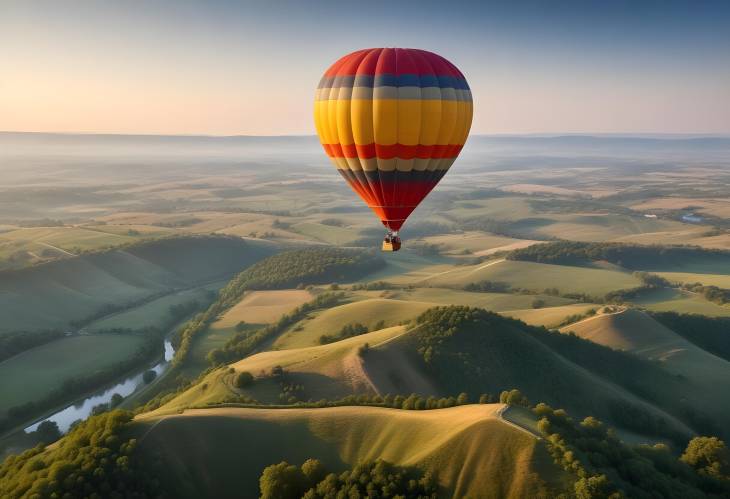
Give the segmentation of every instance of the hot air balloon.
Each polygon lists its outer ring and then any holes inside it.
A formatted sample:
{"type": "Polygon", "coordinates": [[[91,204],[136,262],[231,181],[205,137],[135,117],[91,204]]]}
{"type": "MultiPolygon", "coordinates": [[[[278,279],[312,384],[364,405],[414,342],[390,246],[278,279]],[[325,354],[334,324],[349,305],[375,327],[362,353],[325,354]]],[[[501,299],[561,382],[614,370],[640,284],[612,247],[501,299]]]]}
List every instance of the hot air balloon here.
{"type": "Polygon", "coordinates": [[[473,110],[471,92],[463,74],[445,58],[425,50],[394,48],[374,48],[356,51],[341,58],[326,71],[316,91],[314,115],[317,132],[325,152],[351,187],[377,215],[388,230],[383,245],[383,251],[397,251],[401,244],[398,232],[410,214],[437,184],[454,162],[466,141],[471,125],[473,110]]]}

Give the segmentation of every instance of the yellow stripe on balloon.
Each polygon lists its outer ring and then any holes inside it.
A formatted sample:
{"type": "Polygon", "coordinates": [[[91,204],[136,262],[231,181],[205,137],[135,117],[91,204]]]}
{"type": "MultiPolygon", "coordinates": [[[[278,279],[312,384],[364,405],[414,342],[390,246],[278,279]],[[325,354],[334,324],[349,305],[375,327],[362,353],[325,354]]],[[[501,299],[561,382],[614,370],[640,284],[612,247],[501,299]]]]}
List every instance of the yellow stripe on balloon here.
{"type": "Polygon", "coordinates": [[[356,144],[365,145],[373,142],[384,145],[399,143],[406,145],[464,144],[467,138],[472,118],[473,106],[470,101],[404,100],[387,99],[364,100],[323,100],[315,102],[315,123],[318,133],[322,135],[326,143],[356,144]]]}

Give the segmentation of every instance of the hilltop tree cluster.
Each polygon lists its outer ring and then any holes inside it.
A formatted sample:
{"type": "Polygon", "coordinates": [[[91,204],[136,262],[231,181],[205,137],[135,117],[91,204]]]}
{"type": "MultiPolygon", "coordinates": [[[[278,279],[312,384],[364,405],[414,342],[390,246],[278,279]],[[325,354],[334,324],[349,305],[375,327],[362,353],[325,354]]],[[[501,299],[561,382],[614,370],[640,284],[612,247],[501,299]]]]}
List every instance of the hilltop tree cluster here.
{"type": "Polygon", "coordinates": [[[437,497],[438,487],[434,476],[428,472],[424,474],[416,468],[399,467],[382,460],[359,463],[352,468],[336,474],[329,472],[321,462],[315,459],[308,459],[299,468],[284,461],[265,468],[259,480],[260,485],[261,499],[324,499],[347,498],[394,498],[433,499],[437,497]]]}
{"type": "Polygon", "coordinates": [[[267,258],[249,267],[233,279],[226,288],[225,293],[234,293],[238,290],[257,289],[278,289],[295,287],[300,284],[317,284],[329,282],[339,282],[357,279],[384,266],[385,262],[379,255],[371,251],[330,247],[308,248],[283,252],[267,258]]]}

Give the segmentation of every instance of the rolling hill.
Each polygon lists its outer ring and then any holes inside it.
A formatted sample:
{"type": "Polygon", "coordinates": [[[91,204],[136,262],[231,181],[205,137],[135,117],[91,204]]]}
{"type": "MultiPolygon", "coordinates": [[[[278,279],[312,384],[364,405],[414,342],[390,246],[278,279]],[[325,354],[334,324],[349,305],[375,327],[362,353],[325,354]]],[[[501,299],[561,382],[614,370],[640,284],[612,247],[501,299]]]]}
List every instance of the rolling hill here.
{"type": "Polygon", "coordinates": [[[541,441],[530,433],[504,421],[501,416],[504,406],[500,404],[488,404],[424,411],[412,411],[371,407],[340,407],[317,409],[259,409],[237,408],[190,410],[179,415],[137,417],[142,432],[138,442],[142,453],[165,464],[161,479],[175,497],[254,497],[258,486],[258,478],[264,467],[282,460],[298,464],[314,456],[334,470],[365,460],[383,459],[399,465],[416,466],[436,473],[444,497],[534,497],[546,487],[542,475],[557,483],[562,474],[552,461],[541,441]]]}
{"type": "Polygon", "coordinates": [[[0,325],[0,333],[18,330],[67,329],[72,321],[81,321],[182,288],[227,277],[276,250],[271,244],[248,242],[230,237],[180,237],[152,241],[106,252],[85,254],[80,256],[24,269],[0,272],[0,314],[4,319],[0,325]]]}
{"type": "Polygon", "coordinates": [[[696,388],[690,381],[680,378],[645,360],[573,337],[538,328],[482,310],[463,307],[443,307],[423,313],[418,324],[391,327],[325,345],[257,353],[231,365],[231,369],[216,369],[194,386],[158,409],[155,414],[169,414],[188,407],[199,407],[249,397],[264,403],[290,402],[286,386],[296,386],[295,400],[338,399],[354,393],[453,396],[463,391],[475,397],[482,393],[497,395],[503,390],[517,387],[533,401],[545,401],[556,407],[564,407],[577,416],[593,415],[635,432],[681,438],[691,433],[694,420],[685,413],[685,402],[677,400],[677,394],[686,393],[696,388]],[[241,389],[234,387],[236,372],[251,372],[256,378],[251,386],[241,389]],[[450,319],[448,314],[477,310],[474,320],[450,319]],[[284,374],[278,378],[272,374],[279,366],[284,374]],[[442,323],[451,325],[441,332],[442,323]]]}
{"type": "Polygon", "coordinates": [[[628,351],[646,359],[657,361],[669,372],[685,380],[691,389],[682,392],[681,396],[693,406],[700,408],[716,422],[727,421],[730,417],[730,400],[726,395],[730,389],[730,362],[706,351],[666,327],[644,312],[632,308],[620,313],[597,316],[569,326],[563,329],[581,337],[612,348],[628,351]]]}

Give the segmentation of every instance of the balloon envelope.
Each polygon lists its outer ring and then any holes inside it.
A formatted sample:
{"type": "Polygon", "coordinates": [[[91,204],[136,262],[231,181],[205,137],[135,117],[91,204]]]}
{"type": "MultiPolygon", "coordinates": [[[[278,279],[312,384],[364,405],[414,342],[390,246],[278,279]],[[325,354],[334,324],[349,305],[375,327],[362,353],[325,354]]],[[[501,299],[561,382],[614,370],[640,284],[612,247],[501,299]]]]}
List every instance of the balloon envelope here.
{"type": "Polygon", "coordinates": [[[417,49],[374,48],[356,51],[341,58],[325,72],[316,91],[314,117],[318,135],[326,153],[352,188],[377,215],[385,226],[394,231],[399,230],[409,215],[435,186],[454,162],[467,138],[471,124],[473,110],[471,92],[464,76],[453,64],[437,54],[417,49]]]}

